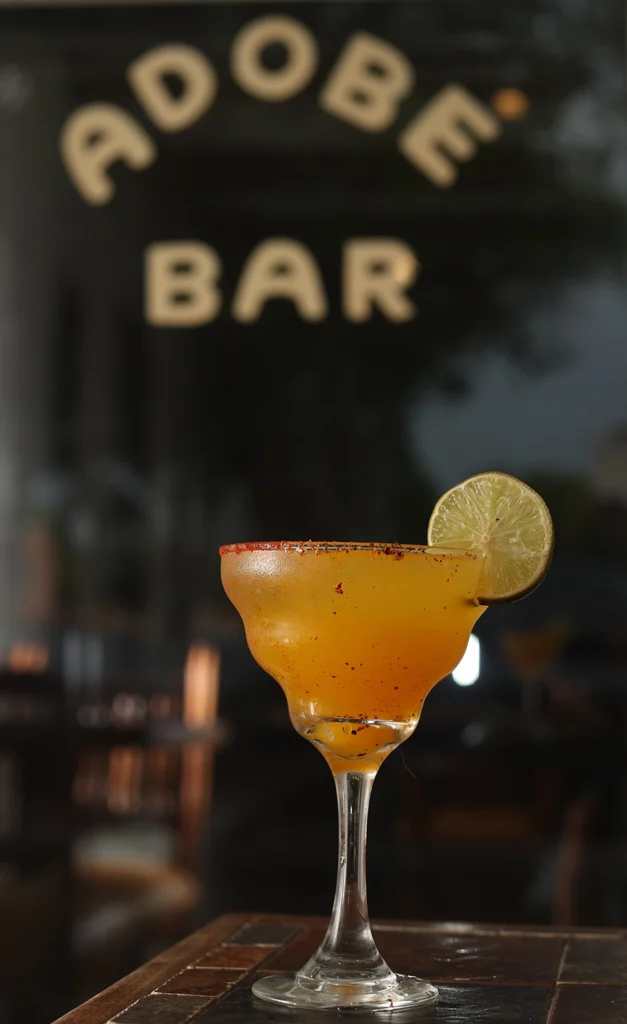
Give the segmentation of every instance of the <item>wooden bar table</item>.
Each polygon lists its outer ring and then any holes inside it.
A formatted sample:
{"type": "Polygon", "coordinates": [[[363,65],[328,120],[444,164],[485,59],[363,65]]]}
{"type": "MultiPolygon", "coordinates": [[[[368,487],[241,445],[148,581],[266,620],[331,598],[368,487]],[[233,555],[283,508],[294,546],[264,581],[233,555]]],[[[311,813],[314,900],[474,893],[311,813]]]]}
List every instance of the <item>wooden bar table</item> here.
{"type": "MultiPolygon", "coordinates": [[[[431,1007],[373,1015],[361,1010],[345,1011],[352,1023],[381,1019],[428,1024],[622,1024],[627,1021],[627,930],[623,931],[392,922],[374,924],[373,931],[382,954],[396,971],[418,975],[439,985],[440,1001],[431,1007]]],[[[214,921],[98,995],[59,1019],[58,1024],[186,1024],[268,1024],[280,1021],[310,1022],[325,1016],[337,1020],[335,1011],[290,1011],[259,1002],[251,996],[251,983],[262,974],[300,968],[321,940],[327,923],[320,918],[273,915],[229,914],[214,921]]]]}

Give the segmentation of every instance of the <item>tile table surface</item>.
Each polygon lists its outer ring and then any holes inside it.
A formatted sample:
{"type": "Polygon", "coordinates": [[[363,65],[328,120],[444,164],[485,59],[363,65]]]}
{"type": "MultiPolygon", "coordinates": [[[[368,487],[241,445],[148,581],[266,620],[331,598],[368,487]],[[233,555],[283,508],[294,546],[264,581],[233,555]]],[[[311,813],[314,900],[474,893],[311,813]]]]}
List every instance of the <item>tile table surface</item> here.
{"type": "MultiPolygon", "coordinates": [[[[375,939],[388,962],[398,972],[415,974],[437,984],[441,995],[438,1003],[429,1008],[382,1015],[401,1024],[519,1024],[624,1024],[627,1020],[627,931],[391,922],[374,924],[375,939]]],[[[262,974],[299,968],[316,947],[325,931],[323,919],[280,915],[231,914],[215,920],[119,982],[61,1018],[57,1024],[261,1024],[301,1024],[329,1016],[329,1012],[290,1013],[260,1002],[251,995],[251,983],[262,974]]],[[[349,1011],[351,1024],[374,1017],[361,1011],[349,1011]]]]}

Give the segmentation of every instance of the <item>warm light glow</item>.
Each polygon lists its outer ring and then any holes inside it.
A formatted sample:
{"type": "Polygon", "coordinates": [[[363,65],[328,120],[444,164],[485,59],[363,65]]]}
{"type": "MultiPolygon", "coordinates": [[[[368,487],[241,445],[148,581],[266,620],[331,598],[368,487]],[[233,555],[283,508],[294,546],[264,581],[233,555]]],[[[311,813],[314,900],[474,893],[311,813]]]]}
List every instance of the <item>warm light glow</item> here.
{"type": "Polygon", "coordinates": [[[190,647],[185,668],[183,719],[186,724],[192,727],[200,727],[215,722],[217,712],[220,665],[220,652],[208,644],[199,643],[190,647]]]}
{"type": "Polygon", "coordinates": [[[49,655],[47,648],[41,644],[26,642],[21,642],[13,645],[9,653],[8,660],[8,666],[13,672],[20,673],[40,673],[44,672],[48,665],[49,655]]]}
{"type": "Polygon", "coordinates": [[[525,117],[528,112],[530,104],[529,98],[525,92],[518,88],[509,87],[500,89],[493,94],[491,100],[491,106],[495,113],[503,120],[517,120],[525,117]]]}
{"type": "Polygon", "coordinates": [[[469,686],[474,684],[479,679],[481,662],[480,641],[474,634],[470,634],[468,643],[465,654],[452,674],[453,679],[459,686],[469,686]]]}
{"type": "MultiPolygon", "coordinates": [[[[182,752],[180,782],[179,850],[181,862],[189,867],[198,868],[198,860],[202,847],[202,837],[212,793],[214,752],[211,744],[195,741],[185,744],[182,752]]],[[[190,728],[202,728],[215,723],[217,716],[220,668],[220,652],[209,644],[199,643],[190,647],[185,668],[183,703],[183,720],[190,728]]]]}

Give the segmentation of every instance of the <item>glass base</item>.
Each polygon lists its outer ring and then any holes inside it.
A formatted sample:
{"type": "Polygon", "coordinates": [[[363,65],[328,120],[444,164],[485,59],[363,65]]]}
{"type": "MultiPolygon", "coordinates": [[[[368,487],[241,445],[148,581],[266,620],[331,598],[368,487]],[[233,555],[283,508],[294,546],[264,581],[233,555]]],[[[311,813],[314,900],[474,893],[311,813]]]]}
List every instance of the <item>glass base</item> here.
{"type": "Polygon", "coordinates": [[[294,973],[264,977],[253,984],[252,991],[257,998],[287,1007],[307,1009],[335,1009],[359,1007],[380,1011],[407,1008],[434,1003],[438,997],[438,990],[432,985],[413,976],[394,975],[392,982],[370,984],[363,979],[352,981],[345,979],[334,982],[303,979],[294,973]]]}

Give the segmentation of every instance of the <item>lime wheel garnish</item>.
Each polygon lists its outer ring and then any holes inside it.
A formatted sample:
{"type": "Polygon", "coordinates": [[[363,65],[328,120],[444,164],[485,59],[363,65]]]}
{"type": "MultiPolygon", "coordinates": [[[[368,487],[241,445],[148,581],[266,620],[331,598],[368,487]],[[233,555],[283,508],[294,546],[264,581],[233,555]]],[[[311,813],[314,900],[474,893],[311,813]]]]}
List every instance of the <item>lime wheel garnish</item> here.
{"type": "Polygon", "coordinates": [[[437,502],[429,522],[428,543],[438,547],[461,549],[479,552],[485,560],[478,601],[482,604],[509,602],[526,596],[542,581],[550,564],[554,543],[554,531],[550,513],[544,501],[533,489],[513,476],[499,472],[487,472],[473,476],[447,491],[437,502]]]}

